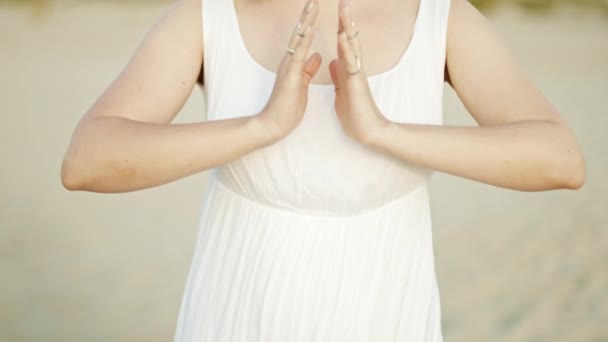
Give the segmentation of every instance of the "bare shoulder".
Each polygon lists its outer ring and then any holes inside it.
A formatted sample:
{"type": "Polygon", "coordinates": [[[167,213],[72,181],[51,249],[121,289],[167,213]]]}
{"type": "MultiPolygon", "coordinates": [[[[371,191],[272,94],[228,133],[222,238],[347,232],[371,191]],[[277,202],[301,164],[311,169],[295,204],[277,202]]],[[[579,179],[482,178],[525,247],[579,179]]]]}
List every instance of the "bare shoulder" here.
{"type": "Polygon", "coordinates": [[[118,116],[138,121],[160,123],[168,123],[176,116],[191,93],[198,79],[203,60],[203,52],[201,0],[175,0],[151,26],[123,69],[92,106],[84,116],[90,118],[108,116],[118,116]]]}
{"type": "Polygon", "coordinates": [[[518,64],[508,46],[488,19],[466,0],[451,0],[447,36],[446,69],[447,80],[454,89],[469,112],[479,125],[492,125],[524,120],[542,120],[562,122],[559,113],[543,94],[533,83],[518,64]]]}

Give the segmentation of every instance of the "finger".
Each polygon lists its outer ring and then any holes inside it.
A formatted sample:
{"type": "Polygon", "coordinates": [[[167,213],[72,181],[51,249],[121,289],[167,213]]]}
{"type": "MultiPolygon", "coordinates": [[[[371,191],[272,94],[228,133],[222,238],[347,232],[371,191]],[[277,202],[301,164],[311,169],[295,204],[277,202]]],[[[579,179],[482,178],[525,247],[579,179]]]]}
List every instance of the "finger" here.
{"type": "Polygon", "coordinates": [[[335,59],[329,63],[329,69],[330,75],[336,91],[340,91],[341,86],[339,81],[338,72],[338,61],[339,60],[335,59]]]}
{"type": "Polygon", "coordinates": [[[361,57],[361,50],[359,36],[358,38],[359,33],[358,28],[354,22],[351,16],[350,10],[347,2],[341,0],[339,10],[339,20],[341,31],[345,32],[347,36],[349,43],[353,46],[353,50],[361,57]]]}
{"type": "Polygon", "coordinates": [[[345,69],[348,74],[353,74],[359,71],[361,66],[359,61],[358,61],[354,50],[349,42],[345,32],[343,32],[338,35],[338,59],[345,69]]]}
{"type": "Polygon", "coordinates": [[[306,85],[308,85],[311,81],[318,71],[321,65],[322,61],[321,55],[318,53],[316,53],[311,56],[307,60],[304,65],[303,72],[303,77],[306,85]]]}
{"type": "Polygon", "coordinates": [[[338,4],[338,13],[339,17],[338,24],[338,29],[337,34],[339,34],[343,32],[344,28],[343,22],[340,17],[341,17],[341,14],[344,1],[342,0],[340,0],[338,4]]]}
{"type": "Polygon", "coordinates": [[[300,40],[302,40],[304,31],[307,26],[313,26],[315,22],[319,12],[318,7],[318,0],[308,0],[302,12],[298,21],[295,26],[293,31],[291,32],[291,36],[287,46],[292,49],[297,50],[298,45],[300,40]]]}
{"type": "Polygon", "coordinates": [[[318,0],[307,0],[301,13],[298,21],[301,22],[305,22],[307,19],[308,15],[312,13],[312,10],[316,7],[318,7],[318,0]]]}
{"type": "Polygon", "coordinates": [[[304,31],[304,36],[299,42],[295,52],[292,57],[292,61],[298,63],[303,63],[307,57],[310,46],[311,46],[314,35],[314,27],[308,26],[304,31]]]}

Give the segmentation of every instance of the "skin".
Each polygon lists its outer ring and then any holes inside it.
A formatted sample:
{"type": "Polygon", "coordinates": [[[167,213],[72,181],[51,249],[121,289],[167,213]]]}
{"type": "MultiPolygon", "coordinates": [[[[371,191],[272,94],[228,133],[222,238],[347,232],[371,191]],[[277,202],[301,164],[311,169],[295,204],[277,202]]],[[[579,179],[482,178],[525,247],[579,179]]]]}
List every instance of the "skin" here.
{"type": "Polygon", "coordinates": [[[309,84],[333,84],[336,89],[335,109],[343,129],[353,140],[395,157],[446,173],[501,187],[525,191],[580,188],[585,183],[585,162],[573,134],[556,109],[530,81],[515,62],[504,42],[485,18],[465,0],[452,0],[447,38],[446,80],[454,89],[479,126],[469,127],[418,125],[391,122],[379,111],[371,96],[366,76],[379,73],[395,64],[405,47],[398,44],[387,45],[382,41],[404,41],[402,27],[410,28],[405,34],[411,37],[411,28],[416,17],[418,1],[387,0],[380,6],[372,0],[364,0],[353,3],[311,0],[310,11],[303,10],[296,19],[286,15],[302,5],[301,0],[269,1],[236,0],[236,5],[243,38],[253,58],[271,71],[276,64],[276,82],[269,100],[262,111],[245,117],[189,124],[171,124],[200,77],[203,53],[200,9],[200,0],[177,0],[150,30],[122,72],[83,116],[76,128],[62,164],[62,182],[67,189],[101,192],[125,192],[161,185],[223,164],[284,138],[300,123],[305,112],[309,84]],[[288,38],[287,45],[297,51],[292,55],[275,45],[281,34],[288,38]],[[310,27],[302,37],[292,34],[295,21],[301,21],[303,28],[310,27]],[[357,70],[355,52],[359,57],[362,69],[354,75],[348,74],[357,70]],[[358,38],[346,39],[358,32],[358,38]],[[382,35],[386,40],[373,39],[382,35]],[[324,59],[330,61],[322,68],[324,59]]]}

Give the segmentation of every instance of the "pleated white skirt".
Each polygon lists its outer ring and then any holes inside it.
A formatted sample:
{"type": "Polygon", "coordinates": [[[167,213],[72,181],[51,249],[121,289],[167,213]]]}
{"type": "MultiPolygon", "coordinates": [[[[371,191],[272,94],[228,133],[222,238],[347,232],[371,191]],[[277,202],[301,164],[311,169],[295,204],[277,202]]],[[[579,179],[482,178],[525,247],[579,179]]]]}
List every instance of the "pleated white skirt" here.
{"type": "Polygon", "coordinates": [[[357,215],[343,216],[312,215],[271,207],[235,193],[213,174],[210,178],[201,214],[199,233],[178,319],[174,342],[214,342],[235,341],[262,342],[364,341],[441,342],[440,299],[435,275],[430,211],[428,203],[428,188],[426,184],[383,206],[357,215]]]}

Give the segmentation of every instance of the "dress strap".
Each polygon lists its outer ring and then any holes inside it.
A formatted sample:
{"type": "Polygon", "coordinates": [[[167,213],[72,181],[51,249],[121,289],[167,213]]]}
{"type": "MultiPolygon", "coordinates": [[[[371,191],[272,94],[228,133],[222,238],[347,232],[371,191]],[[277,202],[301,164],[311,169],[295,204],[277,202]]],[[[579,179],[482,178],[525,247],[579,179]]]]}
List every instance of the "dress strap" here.
{"type": "Polygon", "coordinates": [[[449,15],[451,4],[451,0],[429,0],[434,2],[433,24],[434,32],[435,49],[434,54],[437,58],[437,62],[442,71],[445,67],[447,40],[447,35],[449,15]]]}
{"type": "Polygon", "coordinates": [[[233,70],[235,65],[239,65],[238,56],[238,33],[238,23],[235,16],[234,7],[234,0],[201,0],[201,14],[202,22],[204,58],[203,62],[204,76],[204,93],[206,106],[209,119],[212,119],[211,114],[219,104],[216,92],[220,92],[225,82],[225,79],[230,77],[231,72],[238,72],[238,70],[233,70]]]}

